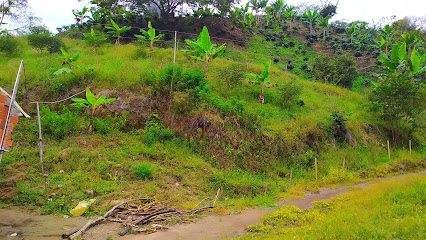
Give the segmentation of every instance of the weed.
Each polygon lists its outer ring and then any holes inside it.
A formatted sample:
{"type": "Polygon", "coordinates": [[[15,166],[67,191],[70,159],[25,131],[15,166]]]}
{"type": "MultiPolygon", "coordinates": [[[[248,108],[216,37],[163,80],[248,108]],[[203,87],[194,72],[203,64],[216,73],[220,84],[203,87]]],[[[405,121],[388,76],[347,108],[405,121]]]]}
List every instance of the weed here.
{"type": "Polygon", "coordinates": [[[153,179],[155,170],[157,169],[156,165],[151,164],[147,162],[143,162],[141,165],[137,165],[133,167],[133,173],[136,178],[144,180],[149,180],[153,179]]]}

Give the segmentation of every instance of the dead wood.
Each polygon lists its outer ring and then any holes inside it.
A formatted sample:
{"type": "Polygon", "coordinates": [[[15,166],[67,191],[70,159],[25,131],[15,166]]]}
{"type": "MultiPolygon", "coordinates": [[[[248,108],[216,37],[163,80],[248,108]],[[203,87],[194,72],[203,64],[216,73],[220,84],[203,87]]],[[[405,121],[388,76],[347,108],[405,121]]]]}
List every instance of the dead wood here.
{"type": "Polygon", "coordinates": [[[181,212],[175,209],[169,209],[167,210],[161,211],[148,215],[137,221],[133,223],[134,226],[146,223],[149,219],[155,216],[168,213],[175,212],[179,214],[183,214],[183,212],[181,212]]]}
{"type": "Polygon", "coordinates": [[[171,209],[166,206],[172,199],[164,201],[154,201],[148,198],[141,198],[137,199],[131,199],[114,206],[102,216],[94,220],[90,220],[83,226],[63,234],[62,238],[71,240],[79,236],[91,227],[96,225],[106,220],[113,222],[121,223],[124,228],[121,234],[127,234],[129,231],[143,233],[152,233],[158,230],[166,229],[168,228],[160,224],[167,224],[167,222],[191,222],[187,218],[194,214],[213,208],[214,206],[205,207],[194,209],[187,211],[180,211],[175,209],[171,209]],[[136,204],[136,201],[150,201],[147,203],[136,204]],[[149,224],[147,223],[154,223],[150,226],[142,227],[141,225],[149,224]]]}

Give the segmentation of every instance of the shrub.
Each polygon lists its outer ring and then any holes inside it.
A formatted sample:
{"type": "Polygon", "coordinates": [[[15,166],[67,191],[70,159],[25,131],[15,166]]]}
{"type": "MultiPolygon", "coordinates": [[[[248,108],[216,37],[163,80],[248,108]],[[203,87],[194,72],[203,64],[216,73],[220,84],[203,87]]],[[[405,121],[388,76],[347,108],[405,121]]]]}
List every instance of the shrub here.
{"type": "Polygon", "coordinates": [[[83,33],[84,37],[84,39],[83,41],[88,45],[94,47],[98,47],[104,43],[106,42],[107,38],[102,31],[96,31],[92,28],[90,33],[83,33]]]}
{"type": "Polygon", "coordinates": [[[241,83],[245,78],[245,73],[246,71],[244,65],[241,63],[232,63],[227,65],[220,67],[219,74],[219,78],[223,79],[227,85],[227,89],[234,86],[240,85],[241,83]]]}
{"type": "Polygon", "coordinates": [[[358,75],[356,64],[355,60],[351,57],[347,55],[340,55],[336,56],[334,60],[329,57],[325,55],[319,55],[316,60],[313,64],[314,77],[318,80],[322,80],[326,83],[328,81],[344,87],[350,88],[358,75]]]}
{"type": "Polygon", "coordinates": [[[147,123],[145,126],[145,136],[143,140],[144,143],[150,145],[154,143],[155,142],[164,142],[170,140],[174,137],[173,132],[168,128],[164,128],[164,126],[157,113],[152,113],[149,118],[147,123]]]}
{"type": "Polygon", "coordinates": [[[284,83],[279,86],[280,97],[284,105],[291,104],[292,104],[298,101],[303,88],[303,85],[298,82],[293,81],[289,81],[284,83]]]}
{"type": "Polygon", "coordinates": [[[28,38],[29,45],[34,48],[40,51],[44,50],[45,49],[50,53],[55,53],[60,52],[61,47],[64,47],[64,44],[61,39],[52,36],[52,34],[45,28],[41,26],[37,27],[30,27],[30,31],[31,33],[27,36],[28,38]]]}
{"type": "Polygon", "coordinates": [[[153,179],[153,173],[156,169],[156,166],[152,164],[147,162],[143,162],[141,165],[137,165],[133,167],[133,175],[138,178],[144,180],[148,180],[153,179]]]}
{"type": "Polygon", "coordinates": [[[347,88],[350,88],[352,85],[354,80],[357,78],[358,74],[356,65],[356,61],[351,56],[347,55],[340,55],[335,57],[334,64],[335,64],[336,72],[334,79],[335,84],[337,84],[347,88]]]}
{"type": "Polygon", "coordinates": [[[6,31],[4,31],[0,33],[0,51],[5,53],[6,56],[10,56],[14,54],[17,50],[19,45],[17,40],[16,39],[16,38],[11,35],[6,31]]]}
{"type": "Polygon", "coordinates": [[[191,102],[190,101],[190,97],[188,93],[178,91],[173,93],[173,102],[171,106],[172,110],[180,114],[188,113],[187,112],[191,110],[190,109],[191,102]]]}
{"type": "Polygon", "coordinates": [[[41,106],[41,122],[43,134],[55,139],[60,140],[64,139],[68,136],[76,134],[80,129],[80,119],[79,115],[76,111],[72,111],[64,106],[62,110],[62,114],[59,114],[50,110],[49,108],[41,106]]]}
{"type": "Polygon", "coordinates": [[[332,132],[335,138],[339,140],[340,142],[344,141],[347,135],[346,123],[345,122],[349,119],[344,118],[344,117],[342,114],[337,111],[333,111],[331,116],[332,116],[333,123],[331,127],[332,132]]]}

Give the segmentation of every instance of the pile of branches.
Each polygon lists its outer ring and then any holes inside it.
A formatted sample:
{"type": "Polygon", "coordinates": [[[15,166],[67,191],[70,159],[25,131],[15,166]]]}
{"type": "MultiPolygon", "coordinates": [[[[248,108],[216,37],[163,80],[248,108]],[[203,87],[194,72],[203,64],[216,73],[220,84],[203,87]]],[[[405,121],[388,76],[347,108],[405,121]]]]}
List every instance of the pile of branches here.
{"type": "Polygon", "coordinates": [[[101,217],[94,220],[91,220],[82,227],[61,235],[63,239],[73,239],[85,232],[89,228],[106,221],[118,222],[121,223],[124,229],[120,234],[125,234],[129,232],[151,233],[168,228],[164,225],[172,222],[176,223],[189,222],[193,215],[214,207],[204,207],[195,209],[188,211],[182,211],[167,207],[167,204],[172,200],[162,201],[154,201],[153,199],[145,198],[138,198],[140,199],[127,200],[115,206],[101,217]]]}

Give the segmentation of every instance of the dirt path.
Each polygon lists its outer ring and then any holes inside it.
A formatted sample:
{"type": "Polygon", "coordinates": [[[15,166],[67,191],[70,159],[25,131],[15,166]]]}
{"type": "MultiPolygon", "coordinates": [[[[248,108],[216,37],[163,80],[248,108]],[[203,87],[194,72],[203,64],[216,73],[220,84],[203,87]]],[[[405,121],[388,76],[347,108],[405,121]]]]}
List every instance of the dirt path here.
{"type": "MultiPolygon", "coordinates": [[[[228,215],[209,215],[201,219],[197,222],[189,224],[181,224],[170,227],[167,231],[162,231],[147,235],[134,235],[118,236],[117,233],[120,228],[120,224],[116,223],[104,223],[93,228],[83,235],[81,239],[92,240],[104,240],[109,236],[116,240],[171,240],[204,239],[206,240],[237,236],[243,233],[246,226],[259,222],[260,217],[275,210],[274,209],[251,209],[242,211],[240,214],[228,215]]],[[[3,230],[0,234],[0,239],[10,240],[14,239],[37,240],[47,240],[60,239],[61,234],[68,230],[82,225],[87,222],[87,219],[81,218],[66,218],[52,215],[44,216],[36,215],[32,212],[16,208],[0,209],[0,226],[3,230]],[[18,233],[16,237],[9,236],[13,233],[18,233]]],[[[377,181],[372,182],[353,184],[334,189],[321,189],[319,192],[306,194],[303,198],[289,200],[280,205],[295,205],[302,209],[310,208],[315,200],[326,200],[346,192],[353,187],[363,187],[372,184],[377,181]]],[[[378,180],[388,180],[401,177],[408,174],[404,174],[393,177],[380,179],[378,180]]]]}
{"type": "Polygon", "coordinates": [[[66,218],[62,216],[46,215],[40,215],[33,211],[25,210],[18,207],[11,207],[13,208],[0,209],[0,227],[2,230],[0,233],[0,240],[56,240],[61,239],[61,234],[80,225],[87,220],[81,217],[66,218]],[[12,236],[10,235],[15,233],[18,235],[12,236]]]}

